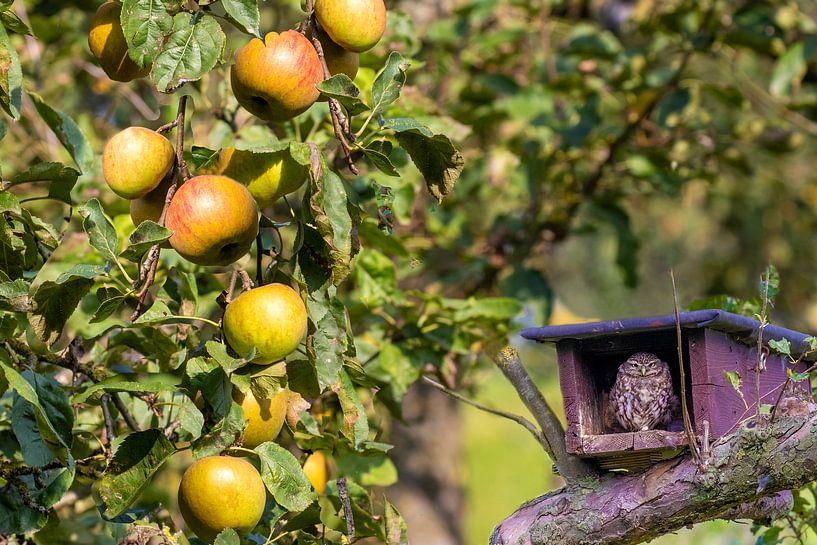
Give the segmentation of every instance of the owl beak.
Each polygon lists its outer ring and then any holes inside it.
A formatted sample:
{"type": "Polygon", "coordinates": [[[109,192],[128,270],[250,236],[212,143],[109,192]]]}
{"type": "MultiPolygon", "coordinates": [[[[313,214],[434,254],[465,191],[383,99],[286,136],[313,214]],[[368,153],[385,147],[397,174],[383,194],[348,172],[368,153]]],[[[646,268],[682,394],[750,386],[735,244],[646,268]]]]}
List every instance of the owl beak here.
{"type": "Polygon", "coordinates": [[[648,372],[648,368],[645,366],[641,366],[640,368],[640,372],[642,376],[647,376],[648,372]]]}

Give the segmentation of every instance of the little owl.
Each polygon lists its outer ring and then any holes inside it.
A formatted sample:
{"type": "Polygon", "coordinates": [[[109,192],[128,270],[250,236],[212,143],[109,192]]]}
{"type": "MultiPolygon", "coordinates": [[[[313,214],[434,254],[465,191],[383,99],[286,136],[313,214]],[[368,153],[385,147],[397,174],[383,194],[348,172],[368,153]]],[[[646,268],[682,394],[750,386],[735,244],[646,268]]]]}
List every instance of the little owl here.
{"type": "Polygon", "coordinates": [[[610,392],[606,418],[609,427],[622,427],[626,431],[644,431],[667,426],[671,421],[678,405],[678,400],[673,390],[671,377],[668,365],[652,353],[640,352],[629,357],[618,369],[616,380],[610,392]]]}

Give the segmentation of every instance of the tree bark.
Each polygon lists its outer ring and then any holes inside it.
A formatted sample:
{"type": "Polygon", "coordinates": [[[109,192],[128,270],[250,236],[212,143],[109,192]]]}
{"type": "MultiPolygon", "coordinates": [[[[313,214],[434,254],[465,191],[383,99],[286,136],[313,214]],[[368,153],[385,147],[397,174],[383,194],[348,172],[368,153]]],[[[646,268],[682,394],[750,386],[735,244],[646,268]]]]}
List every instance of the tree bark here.
{"type": "Polygon", "coordinates": [[[767,519],[784,514],[791,508],[792,496],[789,492],[817,479],[817,405],[809,404],[809,414],[776,419],[771,425],[764,421],[753,427],[744,427],[714,444],[701,469],[688,454],[656,465],[641,473],[623,475],[611,473],[574,482],[565,488],[539,497],[525,504],[497,526],[491,538],[490,545],[588,545],[592,544],[625,545],[640,543],[693,524],[714,519],[767,519]]]}

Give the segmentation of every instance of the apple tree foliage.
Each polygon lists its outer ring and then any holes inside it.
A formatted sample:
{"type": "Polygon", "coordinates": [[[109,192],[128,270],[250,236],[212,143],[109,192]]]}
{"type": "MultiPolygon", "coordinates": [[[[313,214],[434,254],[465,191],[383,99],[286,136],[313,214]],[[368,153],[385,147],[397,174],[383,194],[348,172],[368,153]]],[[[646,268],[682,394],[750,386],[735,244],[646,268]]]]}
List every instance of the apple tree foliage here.
{"type": "MultiPolygon", "coordinates": [[[[166,466],[238,447],[243,415],[229,392],[287,384],[293,395],[283,436],[256,448],[254,458],[272,498],[257,530],[243,541],[287,543],[343,542],[351,536],[344,512],[352,512],[355,535],[397,545],[406,541],[405,522],[379,490],[398,479],[387,445],[390,418],[400,418],[403,394],[423,373],[451,386],[462,385],[479,356],[502,343],[523,299],[538,323],[550,314],[549,261],[561,241],[601,230],[613,232],[615,252],[595,261],[602,270],[617,267],[629,286],[639,282],[639,245],[655,227],[644,219],[675,212],[675,206],[646,205],[676,198],[692,187],[707,194],[695,204],[738,241],[736,256],[763,254],[755,245],[758,210],[772,200],[803,216],[796,227],[778,226],[763,244],[782,256],[812,252],[801,241],[813,234],[815,196],[779,178],[808,137],[814,135],[814,20],[801,2],[674,1],[656,3],[547,1],[465,0],[454,7],[434,2],[431,17],[413,2],[389,4],[388,32],[376,49],[365,55],[356,80],[337,75],[319,85],[324,96],[336,98],[351,121],[358,175],[350,175],[323,102],[290,122],[268,126],[243,113],[231,95],[227,76],[232,53],[252,36],[293,27],[306,15],[293,3],[249,0],[124,0],[122,23],[134,63],[153,66],[147,79],[124,84],[110,83],[87,52],[87,25],[99,1],[0,0],[0,203],[4,219],[0,234],[0,535],[25,535],[36,543],[62,543],[82,534],[87,544],[151,538],[184,544],[170,504],[161,509],[150,491],[166,466]],[[312,172],[305,189],[263,212],[260,262],[257,248],[237,265],[265,282],[282,281],[299,286],[311,315],[307,341],[269,381],[249,381],[246,362],[229,354],[216,324],[223,312],[218,300],[233,270],[195,266],[164,249],[146,312],[131,322],[140,262],[170,234],[155,224],[129,225],[126,203],[109,192],[101,180],[100,153],[106,139],[126,125],[155,126],[174,119],[179,95],[189,96],[184,154],[193,173],[212,164],[219,148],[231,146],[258,151],[286,150],[312,172]],[[348,511],[335,480],[318,499],[299,467],[305,452],[327,450],[334,459],[333,476],[346,478],[348,511]]],[[[727,275],[702,271],[709,293],[728,287],[727,275]]],[[[683,248],[693,259],[716,243],[683,248]]],[[[219,545],[240,543],[238,536],[226,531],[219,545]]],[[[792,520],[807,519],[801,501],[792,520]]]]}
{"type": "MultiPolygon", "coordinates": [[[[321,93],[340,102],[354,134],[353,157],[361,174],[350,176],[334,137],[326,102],[293,121],[269,127],[239,110],[225,78],[235,47],[262,33],[262,11],[276,12],[281,31],[307,16],[295,6],[259,7],[255,0],[198,1],[124,0],[121,22],[134,63],[152,66],[148,80],[120,86],[107,81],[80,45],[84,32],[71,31],[63,44],[76,54],[51,57],[43,47],[56,47],[62,22],[86,30],[94,3],[0,2],[0,98],[5,115],[0,122],[0,136],[18,124],[47,130],[49,142],[64,148],[59,159],[3,167],[0,197],[4,221],[0,230],[0,417],[0,535],[26,535],[43,544],[67,538],[78,524],[107,543],[154,533],[173,543],[197,540],[179,533],[171,507],[163,511],[142,496],[164,464],[183,453],[193,459],[241,448],[242,408],[231,397],[233,389],[263,394],[286,384],[291,392],[285,432],[278,442],[259,445],[253,454],[271,498],[261,524],[244,542],[336,542],[370,536],[390,545],[407,542],[405,522],[376,487],[391,485],[397,477],[382,435],[387,416],[399,417],[405,390],[424,372],[444,376],[453,358],[469,357],[476,344],[501,341],[520,304],[505,298],[450,298],[440,291],[398,283],[397,263],[412,253],[393,231],[396,201],[410,199],[411,193],[394,196],[387,182],[412,168],[411,181],[438,204],[453,190],[465,162],[445,131],[436,132],[398,104],[414,60],[385,46],[368,57],[356,84],[343,74],[320,83],[321,93]],[[284,150],[310,171],[306,188],[261,214],[261,248],[229,268],[196,267],[164,249],[144,312],[132,319],[140,287],[139,270],[151,248],[168,240],[170,231],[150,221],[128,226],[123,203],[100,182],[100,146],[120,125],[158,126],[157,119],[138,119],[144,110],[175,118],[175,98],[184,95],[189,103],[184,131],[185,159],[193,173],[211,166],[219,148],[232,145],[258,153],[284,150]],[[223,307],[218,300],[239,267],[261,282],[282,281],[301,288],[310,316],[309,334],[299,349],[268,376],[250,380],[247,363],[229,351],[218,326],[223,307]],[[331,453],[334,476],[345,478],[343,486],[331,481],[320,501],[301,468],[303,457],[316,449],[331,453]],[[92,91],[80,123],[76,107],[39,88],[45,72],[92,91]],[[18,50],[28,44],[46,56],[21,62],[18,50]],[[80,58],[85,74],[56,73],[80,58]]],[[[216,540],[220,545],[237,544],[240,538],[229,530],[216,540]]]]}

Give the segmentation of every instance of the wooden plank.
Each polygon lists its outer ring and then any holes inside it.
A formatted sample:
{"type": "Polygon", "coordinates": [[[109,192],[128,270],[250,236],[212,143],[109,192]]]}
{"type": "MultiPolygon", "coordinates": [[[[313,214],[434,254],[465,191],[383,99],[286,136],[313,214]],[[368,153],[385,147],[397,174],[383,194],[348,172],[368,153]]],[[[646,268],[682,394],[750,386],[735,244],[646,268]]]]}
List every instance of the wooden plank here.
{"type": "Polygon", "coordinates": [[[582,350],[585,352],[599,352],[607,354],[614,352],[620,352],[629,354],[640,351],[651,351],[665,349],[669,346],[675,346],[675,330],[662,330],[643,333],[619,335],[590,339],[586,339],[582,341],[582,350]]]}
{"type": "Polygon", "coordinates": [[[684,432],[670,432],[662,430],[650,430],[648,431],[634,432],[634,444],[633,449],[640,450],[675,449],[681,446],[687,445],[687,439],[684,432]]]}
{"type": "Polygon", "coordinates": [[[600,411],[600,394],[596,388],[593,375],[588,369],[582,358],[582,347],[577,341],[567,340],[557,343],[557,351],[560,373],[560,381],[563,399],[572,399],[575,407],[568,416],[568,427],[578,427],[580,435],[594,434],[602,431],[603,421],[600,411]]]}
{"type": "Polygon", "coordinates": [[[585,435],[582,439],[582,450],[584,455],[611,453],[626,451],[632,451],[634,446],[634,433],[629,432],[627,433],[619,433],[599,435],[585,435]]]}
{"type": "Polygon", "coordinates": [[[575,398],[572,397],[568,398],[564,398],[564,410],[566,415],[567,423],[565,433],[566,449],[568,453],[580,453],[582,446],[582,436],[580,422],[579,405],[575,398]]]}

